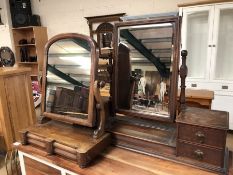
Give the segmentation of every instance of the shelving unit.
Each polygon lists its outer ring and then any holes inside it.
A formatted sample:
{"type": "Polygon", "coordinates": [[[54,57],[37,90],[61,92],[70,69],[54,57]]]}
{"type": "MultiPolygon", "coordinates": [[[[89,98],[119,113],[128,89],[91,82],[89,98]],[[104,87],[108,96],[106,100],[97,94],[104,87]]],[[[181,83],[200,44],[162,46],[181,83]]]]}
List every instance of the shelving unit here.
{"type": "Polygon", "coordinates": [[[43,64],[44,49],[45,45],[48,40],[47,31],[47,27],[29,26],[27,27],[13,28],[12,31],[15,48],[16,63],[18,67],[30,67],[31,69],[31,79],[35,81],[39,80],[38,79],[38,75],[41,75],[43,64]],[[21,48],[23,48],[27,51],[28,58],[27,60],[23,60],[21,54],[21,48]],[[19,41],[21,40],[23,39],[27,40],[27,44],[20,44],[19,41]],[[30,57],[34,57],[34,60],[30,60],[30,57]],[[36,61],[35,57],[37,57],[36,61]]]}

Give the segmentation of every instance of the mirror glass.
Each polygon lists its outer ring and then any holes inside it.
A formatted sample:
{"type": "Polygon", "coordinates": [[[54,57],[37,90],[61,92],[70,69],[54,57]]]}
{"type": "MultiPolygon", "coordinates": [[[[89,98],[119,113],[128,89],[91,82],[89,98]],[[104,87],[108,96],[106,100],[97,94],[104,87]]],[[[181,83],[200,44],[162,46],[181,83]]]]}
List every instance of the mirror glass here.
{"type": "Polygon", "coordinates": [[[119,27],[118,30],[119,37],[118,46],[118,89],[117,102],[119,111],[124,112],[134,112],[146,115],[165,117],[169,117],[169,107],[170,103],[169,98],[171,87],[171,80],[173,60],[173,23],[162,23],[160,24],[154,24],[138,25],[127,27],[119,27]]]}
{"type": "Polygon", "coordinates": [[[89,90],[91,77],[91,55],[90,48],[87,41],[80,38],[71,38],[67,39],[63,39],[59,40],[52,44],[48,51],[47,69],[46,96],[46,107],[45,111],[47,112],[59,114],[66,115],[73,117],[82,118],[87,119],[88,115],[89,90]]]}

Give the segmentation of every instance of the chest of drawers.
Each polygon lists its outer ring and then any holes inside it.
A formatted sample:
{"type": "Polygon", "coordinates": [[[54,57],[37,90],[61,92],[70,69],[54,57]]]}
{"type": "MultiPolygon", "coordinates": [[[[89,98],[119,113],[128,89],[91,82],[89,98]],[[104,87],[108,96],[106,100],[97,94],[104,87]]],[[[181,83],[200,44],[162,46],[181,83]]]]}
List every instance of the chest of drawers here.
{"type": "Polygon", "coordinates": [[[177,118],[176,123],[177,121],[177,156],[178,156],[193,160],[194,162],[198,162],[206,166],[210,166],[214,168],[220,169],[224,169],[224,163],[226,156],[226,143],[227,131],[229,127],[229,121],[228,113],[223,111],[217,111],[192,107],[188,107],[183,111],[180,114],[177,118]]]}

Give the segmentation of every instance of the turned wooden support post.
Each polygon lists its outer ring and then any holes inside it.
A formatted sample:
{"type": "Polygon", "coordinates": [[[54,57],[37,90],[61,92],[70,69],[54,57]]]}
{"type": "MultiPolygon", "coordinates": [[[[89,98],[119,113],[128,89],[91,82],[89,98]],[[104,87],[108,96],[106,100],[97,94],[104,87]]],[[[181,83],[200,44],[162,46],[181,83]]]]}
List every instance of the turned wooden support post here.
{"type": "Polygon", "coordinates": [[[180,71],[181,84],[180,89],[181,87],[180,95],[180,110],[184,109],[186,107],[185,100],[185,90],[186,86],[185,84],[185,80],[187,76],[188,69],[186,63],[186,57],[188,53],[187,50],[182,50],[181,53],[182,59],[182,63],[180,69],[180,71]]]}

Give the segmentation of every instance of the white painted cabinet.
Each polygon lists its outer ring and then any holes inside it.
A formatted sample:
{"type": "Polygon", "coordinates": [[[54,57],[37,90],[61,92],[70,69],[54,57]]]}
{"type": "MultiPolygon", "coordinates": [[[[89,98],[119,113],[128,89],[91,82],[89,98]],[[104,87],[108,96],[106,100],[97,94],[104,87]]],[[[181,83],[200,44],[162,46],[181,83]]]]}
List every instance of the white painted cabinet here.
{"type": "Polygon", "coordinates": [[[180,8],[180,14],[183,18],[182,23],[182,49],[188,50],[187,63],[188,67],[187,88],[203,89],[209,89],[215,91],[215,97],[212,104],[212,109],[229,111],[230,115],[230,129],[233,129],[233,2],[229,3],[219,3],[196,6],[184,7],[180,8]]]}
{"type": "Polygon", "coordinates": [[[31,175],[35,174],[53,175],[51,174],[55,175],[59,174],[60,175],[79,175],[75,173],[54,164],[50,162],[48,162],[37,157],[32,154],[30,154],[20,151],[18,151],[19,158],[20,164],[21,175],[31,175]],[[38,168],[34,170],[32,169],[36,167],[29,167],[31,166],[26,163],[25,164],[25,159],[28,159],[34,162],[34,164],[32,163],[33,165],[38,167],[38,168]]]}

